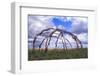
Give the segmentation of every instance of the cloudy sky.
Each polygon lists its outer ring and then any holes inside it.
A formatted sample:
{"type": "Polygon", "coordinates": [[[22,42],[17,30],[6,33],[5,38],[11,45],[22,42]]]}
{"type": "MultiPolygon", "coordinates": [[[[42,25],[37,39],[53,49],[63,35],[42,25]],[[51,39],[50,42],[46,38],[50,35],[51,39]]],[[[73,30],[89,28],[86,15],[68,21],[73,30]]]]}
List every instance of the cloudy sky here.
{"type": "MultiPolygon", "coordinates": [[[[83,47],[87,47],[88,41],[88,18],[84,17],[79,17],[75,16],[77,17],[62,16],[39,16],[29,15],[28,18],[28,47],[31,48],[32,48],[32,42],[34,38],[36,35],[36,34],[40,33],[43,29],[52,28],[57,28],[65,30],[70,32],[76,35],[78,38],[82,43],[83,47]]],[[[65,36],[71,43],[74,49],[75,46],[76,48],[75,42],[70,36],[66,35],[65,36]]],[[[49,48],[54,48],[55,46],[55,44],[56,38],[52,38],[51,42],[50,43],[49,48]]],[[[41,41],[42,39],[43,41],[44,36],[40,37],[38,37],[38,38],[35,45],[38,46],[41,41]]],[[[56,47],[61,48],[62,48],[63,44],[62,46],[61,38],[59,38],[58,42],[58,46],[56,47]]],[[[44,42],[42,47],[44,47],[45,40],[44,42]]],[[[67,45],[69,48],[71,47],[67,44],[67,45]]],[[[48,35],[49,33],[50,32],[46,33],[48,35]]],[[[52,31],[51,29],[50,31],[52,31]]]]}

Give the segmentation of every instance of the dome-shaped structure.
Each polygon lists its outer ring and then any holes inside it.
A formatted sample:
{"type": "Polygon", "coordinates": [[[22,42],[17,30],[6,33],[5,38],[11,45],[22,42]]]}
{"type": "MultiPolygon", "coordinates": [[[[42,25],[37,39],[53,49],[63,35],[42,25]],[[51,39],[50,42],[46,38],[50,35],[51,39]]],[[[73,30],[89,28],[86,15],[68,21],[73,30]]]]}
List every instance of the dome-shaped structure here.
{"type": "Polygon", "coordinates": [[[40,50],[42,45],[43,45],[43,43],[45,44],[44,47],[46,53],[48,51],[48,47],[50,44],[51,39],[52,41],[52,37],[56,38],[56,42],[54,43],[55,45],[55,47],[57,47],[59,38],[61,37],[62,42],[63,46],[64,51],[65,50],[69,49],[68,48],[66,43],[68,43],[72,49],[72,45],[70,41],[66,38],[65,39],[65,35],[69,35],[75,42],[76,48],[82,48],[82,44],[80,40],[78,39],[76,35],[72,34],[72,33],[65,30],[60,29],[56,28],[57,29],[53,28],[47,28],[49,29],[45,29],[43,30],[34,37],[33,44],[33,51],[35,49],[35,45],[37,42],[37,40],[39,36],[42,36],[43,38],[38,45],[39,50],[40,50]],[[44,42],[45,42],[46,43],[44,43],[44,42]]]}

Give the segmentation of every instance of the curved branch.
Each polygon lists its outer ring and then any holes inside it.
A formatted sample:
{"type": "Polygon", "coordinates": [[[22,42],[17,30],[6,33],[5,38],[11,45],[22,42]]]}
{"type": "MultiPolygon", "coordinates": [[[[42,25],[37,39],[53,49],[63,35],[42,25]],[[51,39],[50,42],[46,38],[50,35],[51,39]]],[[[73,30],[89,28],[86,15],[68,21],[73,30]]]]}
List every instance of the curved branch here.
{"type": "Polygon", "coordinates": [[[57,43],[59,38],[61,34],[62,33],[60,33],[57,38],[57,39],[55,43],[55,47],[57,47],[57,43]]]}
{"type": "Polygon", "coordinates": [[[64,44],[66,51],[67,49],[67,45],[66,40],[62,32],[62,36],[64,40],[64,44]]]}
{"type": "Polygon", "coordinates": [[[39,47],[39,51],[41,47],[46,38],[44,38],[40,44],[39,47]]]}
{"type": "Polygon", "coordinates": [[[57,30],[55,29],[53,32],[52,31],[48,37],[50,37],[48,45],[50,45],[50,41],[52,36],[57,30]]]}
{"type": "Polygon", "coordinates": [[[37,34],[37,36],[40,35],[45,31],[47,31],[53,29],[54,31],[54,28],[47,28],[49,29],[45,29],[41,31],[41,32],[37,34]]]}
{"type": "Polygon", "coordinates": [[[33,41],[33,51],[35,47],[35,41],[36,43],[37,36],[36,36],[33,41]]]}
{"type": "Polygon", "coordinates": [[[48,38],[46,39],[45,48],[45,54],[48,50],[48,38]]]}
{"type": "Polygon", "coordinates": [[[72,49],[72,46],[70,42],[67,38],[65,38],[71,47],[72,49]]]}
{"type": "Polygon", "coordinates": [[[64,50],[66,49],[65,44],[63,40],[63,34],[61,32],[61,37],[64,50]]]}
{"type": "Polygon", "coordinates": [[[77,38],[78,43],[79,41],[80,47],[81,48],[83,48],[81,41],[77,38]]]}
{"type": "Polygon", "coordinates": [[[46,53],[48,50],[48,45],[50,45],[50,41],[52,36],[57,30],[56,29],[52,32],[51,32],[49,36],[48,35],[49,41],[48,43],[48,39],[46,40],[45,51],[46,53]],[[50,37],[50,38],[49,39],[49,37],[50,37]]]}
{"type": "Polygon", "coordinates": [[[79,47],[77,39],[77,36],[73,35],[72,37],[75,41],[77,46],[78,49],[79,47]]]}

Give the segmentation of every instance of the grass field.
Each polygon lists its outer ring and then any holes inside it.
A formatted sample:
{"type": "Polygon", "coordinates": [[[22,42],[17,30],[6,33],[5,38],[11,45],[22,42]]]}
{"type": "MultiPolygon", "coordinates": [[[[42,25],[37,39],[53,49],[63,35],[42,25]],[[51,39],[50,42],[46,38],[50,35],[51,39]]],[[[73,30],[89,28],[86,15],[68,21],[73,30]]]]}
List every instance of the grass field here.
{"type": "Polygon", "coordinates": [[[36,60],[49,60],[62,59],[75,59],[84,58],[88,58],[88,52],[87,48],[83,48],[81,49],[70,49],[65,51],[64,49],[50,49],[46,52],[48,53],[44,53],[44,52],[43,48],[40,52],[38,49],[33,50],[31,49],[28,50],[28,59],[29,61],[36,60]]]}

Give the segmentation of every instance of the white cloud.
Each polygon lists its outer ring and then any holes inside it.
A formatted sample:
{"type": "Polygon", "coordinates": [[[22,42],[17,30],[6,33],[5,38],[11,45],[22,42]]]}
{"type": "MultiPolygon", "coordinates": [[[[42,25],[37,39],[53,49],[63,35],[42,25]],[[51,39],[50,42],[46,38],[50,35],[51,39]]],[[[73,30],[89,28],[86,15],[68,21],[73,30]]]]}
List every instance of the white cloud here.
{"type": "Polygon", "coordinates": [[[87,33],[88,29],[88,24],[87,26],[88,22],[88,19],[86,18],[73,17],[72,20],[72,26],[71,31],[74,33],[78,34],[83,33],[87,33]]]}
{"type": "Polygon", "coordinates": [[[88,37],[87,33],[83,33],[76,36],[80,39],[78,40],[80,40],[84,42],[88,41],[88,39],[87,35],[88,37]]]}
{"type": "Polygon", "coordinates": [[[29,18],[29,22],[28,31],[29,29],[28,34],[31,36],[29,37],[33,37],[42,30],[48,28],[52,27],[55,28],[51,22],[51,20],[52,16],[30,16],[29,18]]]}

